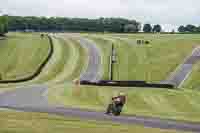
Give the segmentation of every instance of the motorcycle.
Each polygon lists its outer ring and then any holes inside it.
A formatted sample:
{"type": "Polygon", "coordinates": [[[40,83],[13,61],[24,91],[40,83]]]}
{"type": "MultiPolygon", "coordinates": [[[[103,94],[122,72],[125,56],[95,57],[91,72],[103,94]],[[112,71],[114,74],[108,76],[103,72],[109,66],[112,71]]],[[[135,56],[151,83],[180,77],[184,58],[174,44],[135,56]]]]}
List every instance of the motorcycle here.
{"type": "Polygon", "coordinates": [[[119,116],[121,113],[123,106],[124,105],[120,103],[119,99],[114,99],[112,103],[108,105],[108,106],[107,110],[105,114],[107,114],[107,115],[111,114],[115,116],[119,116]]]}

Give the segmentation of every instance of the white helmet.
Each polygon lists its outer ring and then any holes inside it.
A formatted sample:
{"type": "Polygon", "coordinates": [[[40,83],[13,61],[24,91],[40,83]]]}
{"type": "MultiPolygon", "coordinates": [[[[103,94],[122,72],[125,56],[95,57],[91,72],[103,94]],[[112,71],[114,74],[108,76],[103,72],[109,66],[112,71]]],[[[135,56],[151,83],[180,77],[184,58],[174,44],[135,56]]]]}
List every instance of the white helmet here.
{"type": "Polygon", "coordinates": [[[125,93],[121,92],[120,91],[119,96],[125,96],[125,93]]]}

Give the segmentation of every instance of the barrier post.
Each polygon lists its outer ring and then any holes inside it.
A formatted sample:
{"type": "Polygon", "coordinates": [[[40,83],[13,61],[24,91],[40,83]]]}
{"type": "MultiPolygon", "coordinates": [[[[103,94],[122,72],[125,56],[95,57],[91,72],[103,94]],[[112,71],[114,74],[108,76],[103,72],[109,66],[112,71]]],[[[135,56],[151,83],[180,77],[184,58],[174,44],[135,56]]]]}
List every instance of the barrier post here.
{"type": "Polygon", "coordinates": [[[112,44],[111,54],[109,62],[109,79],[112,80],[113,80],[113,65],[116,61],[116,51],[114,49],[114,44],[112,44]]]}
{"type": "Polygon", "coordinates": [[[78,79],[77,79],[73,80],[73,81],[75,85],[74,89],[72,91],[73,95],[76,96],[80,96],[81,93],[79,92],[81,91],[80,88],[80,80],[78,79]]]}

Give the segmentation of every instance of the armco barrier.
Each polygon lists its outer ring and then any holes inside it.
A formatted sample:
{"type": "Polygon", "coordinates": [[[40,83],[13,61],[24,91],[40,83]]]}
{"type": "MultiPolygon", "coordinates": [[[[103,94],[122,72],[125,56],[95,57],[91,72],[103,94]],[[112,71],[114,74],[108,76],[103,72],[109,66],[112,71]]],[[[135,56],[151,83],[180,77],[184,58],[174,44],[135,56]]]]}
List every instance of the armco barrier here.
{"type": "Polygon", "coordinates": [[[33,79],[38,76],[41,72],[42,70],[48,62],[52,56],[54,51],[54,48],[52,39],[48,34],[47,38],[48,37],[50,45],[50,49],[47,57],[44,61],[33,74],[27,77],[19,79],[13,80],[0,80],[0,84],[5,83],[18,83],[28,81],[33,79]]]}
{"type": "Polygon", "coordinates": [[[114,86],[118,87],[116,86],[121,87],[145,87],[160,88],[168,88],[170,89],[175,88],[174,85],[170,84],[162,84],[152,83],[148,83],[145,81],[114,81],[106,80],[102,80],[98,82],[94,82],[86,81],[82,80],[84,81],[80,81],[80,84],[83,85],[87,85],[102,86],[114,86]]]}
{"type": "Polygon", "coordinates": [[[141,85],[146,84],[146,81],[116,81],[106,80],[102,80],[97,83],[99,84],[115,84],[123,86],[125,86],[130,85],[128,86],[133,85],[141,85]]]}

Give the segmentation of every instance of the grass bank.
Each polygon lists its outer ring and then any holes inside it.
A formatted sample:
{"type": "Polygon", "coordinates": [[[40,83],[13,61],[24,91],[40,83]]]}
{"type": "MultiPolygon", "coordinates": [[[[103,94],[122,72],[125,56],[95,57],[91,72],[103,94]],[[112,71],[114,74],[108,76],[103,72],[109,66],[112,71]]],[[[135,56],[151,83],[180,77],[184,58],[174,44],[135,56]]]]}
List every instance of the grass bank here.
{"type": "Polygon", "coordinates": [[[47,57],[49,52],[50,46],[49,41],[47,37],[41,38],[39,34],[21,34],[17,33],[19,34],[8,34],[7,38],[3,40],[0,40],[0,56],[1,60],[0,65],[0,75],[3,81],[4,80],[14,80],[19,79],[30,76],[35,72],[44,61],[47,57]]]}
{"type": "MultiPolygon", "coordinates": [[[[87,64],[88,56],[84,48],[82,48],[78,42],[66,36],[62,35],[58,34],[60,35],[52,36],[52,37],[54,48],[54,52],[48,63],[45,66],[39,75],[35,78],[33,80],[21,83],[11,84],[1,84],[0,87],[1,87],[0,92],[3,92],[7,90],[14,89],[17,87],[22,86],[41,83],[47,83],[48,85],[52,85],[60,83],[69,82],[79,77],[81,73],[85,68],[87,64]]],[[[13,33],[9,35],[14,38],[17,34],[17,40],[22,41],[33,36],[36,39],[37,36],[40,37],[40,35],[35,33],[31,34],[23,34],[17,33],[15,34],[13,33]]],[[[27,44],[28,48],[32,49],[33,45],[39,46],[43,48],[45,48],[45,44],[38,44],[40,43],[32,44],[27,44]]],[[[33,49],[35,52],[34,59],[38,61],[41,59],[37,56],[40,55],[42,51],[38,51],[33,49]]],[[[36,69],[37,68],[32,68],[33,61],[32,59],[31,63],[27,64],[26,60],[23,59],[24,67],[29,67],[29,65],[32,69],[36,69]]],[[[10,42],[10,47],[6,49],[4,49],[4,53],[8,52],[10,48],[15,50],[15,46],[13,49],[14,42],[10,42]]],[[[23,45],[19,48],[19,53],[15,53],[20,55],[20,51],[22,54],[24,49],[20,49],[23,45]]],[[[15,61],[15,59],[11,59],[10,63],[15,61]]],[[[25,73],[19,71],[18,73],[20,74],[25,73]]],[[[29,57],[28,52],[27,50],[27,54],[26,57],[29,57]]],[[[15,66],[15,63],[10,64],[14,66],[15,66]]],[[[25,58],[20,56],[20,59],[25,58]]],[[[29,63],[30,61],[27,58],[27,60],[29,63]]],[[[29,41],[31,41],[30,38],[29,41]]]]}
{"type": "MultiPolygon", "coordinates": [[[[187,56],[191,54],[192,50],[200,43],[200,35],[170,35],[164,34],[166,35],[158,34],[99,34],[93,35],[95,34],[87,34],[87,36],[91,36],[91,38],[98,38],[98,40],[94,39],[98,44],[101,47],[105,49],[109,43],[106,44],[104,40],[110,41],[110,43],[114,43],[117,54],[117,62],[114,66],[114,79],[119,80],[142,80],[158,82],[167,79],[170,74],[175,70],[178,65],[182,63],[187,56]],[[142,39],[150,41],[150,45],[142,45],[138,46],[136,42],[138,39],[142,39]]],[[[108,61],[104,61],[104,65],[106,71],[108,64],[105,63],[108,61]]]]}
{"type": "Polygon", "coordinates": [[[77,87],[70,84],[64,84],[58,85],[50,88],[48,96],[51,103],[64,105],[66,106],[82,108],[94,110],[98,110],[105,111],[107,105],[110,101],[111,97],[117,94],[121,91],[124,91],[128,96],[128,100],[123,112],[125,114],[151,116],[163,118],[181,120],[196,121],[200,121],[200,94],[198,91],[182,90],[173,90],[145,88],[134,88],[100,87],[95,87],[83,86],[77,87]]]}
{"type": "Polygon", "coordinates": [[[46,66],[46,68],[44,68],[44,70],[36,80],[42,82],[46,81],[48,83],[52,84],[56,83],[70,82],[74,79],[78,78],[85,67],[87,59],[87,55],[85,50],[77,42],[77,41],[67,37],[68,36],[60,35],[56,36],[58,37],[53,37],[53,41],[55,49],[54,50],[54,54],[52,58],[46,66]]]}

